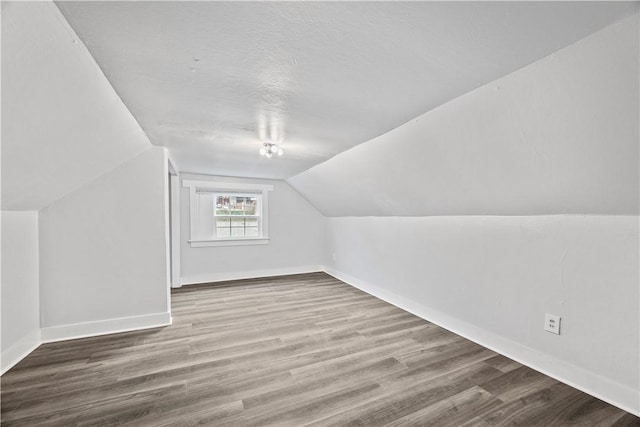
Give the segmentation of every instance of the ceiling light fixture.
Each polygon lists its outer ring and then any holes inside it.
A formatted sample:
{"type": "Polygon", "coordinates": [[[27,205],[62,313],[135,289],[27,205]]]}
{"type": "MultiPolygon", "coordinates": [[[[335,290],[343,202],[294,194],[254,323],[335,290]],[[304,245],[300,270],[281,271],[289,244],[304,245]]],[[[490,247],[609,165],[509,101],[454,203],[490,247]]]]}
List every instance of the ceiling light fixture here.
{"type": "Polygon", "coordinates": [[[283,151],[277,144],[271,143],[263,143],[263,147],[260,150],[260,154],[269,158],[273,156],[274,155],[282,156],[284,152],[283,151]]]}

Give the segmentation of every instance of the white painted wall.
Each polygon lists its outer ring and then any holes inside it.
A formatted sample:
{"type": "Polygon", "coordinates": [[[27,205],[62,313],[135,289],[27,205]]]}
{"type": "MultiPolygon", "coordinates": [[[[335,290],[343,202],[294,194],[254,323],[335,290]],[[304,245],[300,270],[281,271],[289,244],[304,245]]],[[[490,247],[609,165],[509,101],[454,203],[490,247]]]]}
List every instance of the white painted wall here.
{"type": "Polygon", "coordinates": [[[1,341],[0,346],[1,352],[0,370],[2,374],[40,344],[39,276],[38,213],[33,211],[19,212],[2,211],[1,216],[2,239],[1,244],[2,261],[0,295],[1,305],[1,341]]]}
{"type": "Polygon", "coordinates": [[[636,14],[539,61],[443,105],[381,136],[338,155],[330,160],[288,180],[302,194],[327,216],[506,215],[554,214],[558,213],[639,214],[639,105],[638,15],[636,14]]]}
{"type": "Polygon", "coordinates": [[[156,144],[167,146],[175,155],[181,170],[200,173],[275,179],[292,176],[340,152],[394,128],[433,107],[524,66],[638,9],[637,2],[579,2],[543,1],[454,2],[444,1],[382,2],[339,1],[327,2],[94,2],[64,1],[56,3],[84,41],[110,80],[156,144]],[[281,140],[287,155],[273,163],[254,155],[262,139],[281,140]]]}
{"type": "Polygon", "coordinates": [[[638,15],[633,16],[525,68],[456,99],[376,139],[337,156],[288,181],[324,213],[337,218],[327,218],[326,269],[343,280],[634,413],[640,413],[639,354],[640,318],[638,226],[639,161],[638,100],[638,15]],[[562,315],[562,335],[556,336],[543,331],[544,312],[562,315]]]}
{"type": "Polygon", "coordinates": [[[167,254],[167,205],[168,179],[166,149],[153,147],[75,192],[70,194],[40,212],[40,296],[42,315],[43,340],[50,340],[139,328],[169,323],[170,311],[167,254]]]}
{"type": "Polygon", "coordinates": [[[327,271],[362,289],[476,341],[624,407],[638,412],[640,311],[638,252],[638,218],[634,216],[585,216],[562,215],[501,217],[477,216],[403,218],[399,217],[329,218],[327,225],[327,271]],[[561,336],[553,335],[543,330],[545,312],[562,316],[561,336]]]}
{"type": "Polygon", "coordinates": [[[52,1],[38,2],[2,2],[2,210],[38,210],[95,179],[125,161],[134,157],[151,146],[147,137],[111,86],[94,60],[52,1]]]}
{"type": "Polygon", "coordinates": [[[180,228],[180,178],[177,173],[170,175],[169,189],[170,193],[170,227],[171,251],[170,255],[171,271],[171,283],[172,287],[181,287],[181,259],[180,228]]]}
{"type": "Polygon", "coordinates": [[[181,268],[182,284],[188,284],[244,278],[305,272],[321,270],[324,253],[324,217],[284,181],[219,177],[204,175],[180,174],[182,180],[203,180],[273,185],[274,189],[269,194],[269,244],[249,246],[197,247],[192,248],[189,244],[189,188],[181,188],[180,212],[181,228],[181,268]]]}

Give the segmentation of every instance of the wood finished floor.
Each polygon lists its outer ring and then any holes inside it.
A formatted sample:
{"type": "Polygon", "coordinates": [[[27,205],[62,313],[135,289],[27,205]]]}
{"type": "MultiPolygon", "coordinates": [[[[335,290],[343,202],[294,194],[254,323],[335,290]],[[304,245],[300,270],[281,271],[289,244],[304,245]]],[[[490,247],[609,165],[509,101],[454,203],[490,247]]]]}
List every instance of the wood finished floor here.
{"type": "Polygon", "coordinates": [[[640,419],[351,287],[322,273],[232,282],[216,285],[187,287],[172,293],[173,325],[169,327],[42,345],[2,377],[2,426],[99,426],[120,425],[143,426],[305,426],[376,426],[425,425],[442,426],[537,425],[640,426],[640,419]]]}

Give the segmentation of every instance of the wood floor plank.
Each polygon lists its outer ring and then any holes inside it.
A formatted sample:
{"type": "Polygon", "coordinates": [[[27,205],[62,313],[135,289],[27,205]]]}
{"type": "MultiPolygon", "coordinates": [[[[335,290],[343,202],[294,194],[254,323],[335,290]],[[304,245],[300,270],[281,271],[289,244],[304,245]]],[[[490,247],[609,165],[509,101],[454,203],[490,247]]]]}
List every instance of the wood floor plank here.
{"type": "Polygon", "coordinates": [[[243,399],[245,409],[252,409],[258,407],[267,407],[271,405],[290,404],[291,396],[295,396],[299,399],[310,399],[314,395],[321,395],[333,389],[361,383],[375,382],[376,378],[398,372],[407,368],[394,358],[386,358],[368,363],[361,363],[349,370],[333,371],[333,375],[325,375],[308,376],[301,380],[294,374],[295,384],[286,387],[282,387],[272,391],[243,399]]]}
{"type": "Polygon", "coordinates": [[[504,356],[498,354],[492,358],[486,360],[485,363],[498,369],[506,373],[518,368],[522,366],[521,364],[510,359],[504,356]]]}
{"type": "Polygon", "coordinates": [[[544,389],[558,382],[547,376],[525,366],[520,367],[512,370],[497,378],[480,385],[483,388],[501,399],[505,401],[512,401],[520,398],[538,390],[544,389]]]}
{"type": "Polygon", "coordinates": [[[0,378],[1,426],[180,426],[354,426],[411,425],[453,426],[556,425],[640,426],[640,419],[369,295],[323,273],[307,274],[189,286],[172,292],[172,326],[161,328],[44,344],[0,378]]]}
{"type": "Polygon", "coordinates": [[[357,425],[361,424],[367,426],[374,425],[384,425],[397,419],[419,410],[442,399],[452,396],[476,384],[500,376],[500,372],[481,363],[476,363],[470,366],[451,372],[441,373],[435,376],[431,373],[424,375],[413,370],[402,371],[398,373],[382,377],[377,381],[382,385],[381,391],[377,397],[361,405],[327,418],[321,420],[311,425],[326,426],[357,425]]]}
{"type": "Polygon", "coordinates": [[[470,420],[478,413],[482,414],[500,405],[502,402],[490,393],[478,386],[474,386],[463,391],[446,399],[441,400],[420,410],[410,413],[387,424],[390,427],[396,427],[409,425],[416,426],[431,426],[460,425],[470,420]]]}

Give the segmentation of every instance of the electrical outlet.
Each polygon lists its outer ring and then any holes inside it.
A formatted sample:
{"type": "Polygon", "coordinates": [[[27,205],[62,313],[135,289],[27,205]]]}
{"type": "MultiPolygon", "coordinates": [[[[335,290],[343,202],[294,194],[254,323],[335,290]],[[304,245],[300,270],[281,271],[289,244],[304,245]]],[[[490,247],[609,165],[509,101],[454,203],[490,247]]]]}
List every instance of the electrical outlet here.
{"type": "Polygon", "coordinates": [[[560,327],[561,317],[556,315],[546,313],[545,316],[545,322],[544,329],[549,332],[559,335],[560,335],[560,327]]]}
{"type": "Polygon", "coordinates": [[[337,257],[335,253],[332,253],[332,260],[335,261],[336,261],[337,257]]]}

